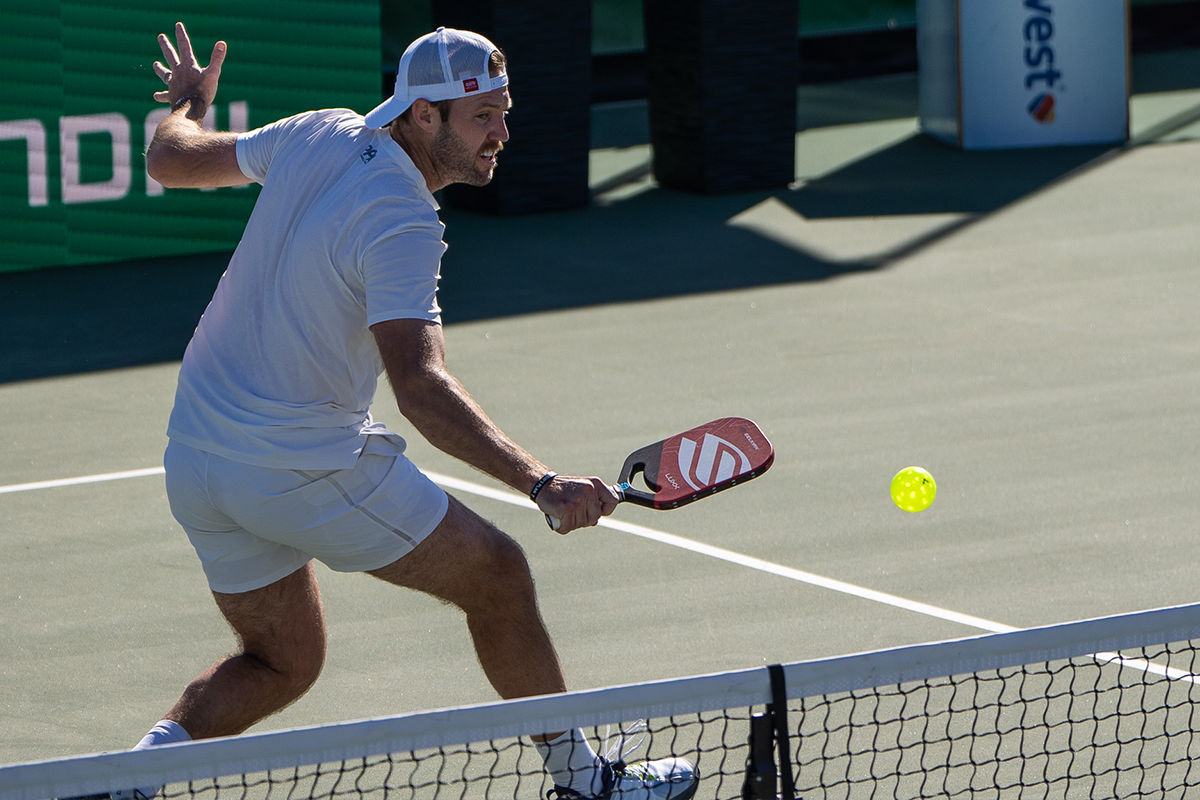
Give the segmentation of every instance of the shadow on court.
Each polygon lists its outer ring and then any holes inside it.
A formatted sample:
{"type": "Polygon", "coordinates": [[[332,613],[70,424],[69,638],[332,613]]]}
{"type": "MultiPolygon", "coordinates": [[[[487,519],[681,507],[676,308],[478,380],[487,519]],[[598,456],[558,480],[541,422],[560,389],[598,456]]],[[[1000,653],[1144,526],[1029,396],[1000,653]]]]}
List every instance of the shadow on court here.
{"type": "Polygon", "coordinates": [[[142,260],[113,264],[72,267],[0,274],[0,382],[6,382],[127,367],[179,359],[229,260],[229,252],[142,260]]]}
{"type": "Polygon", "coordinates": [[[448,211],[446,239],[450,246],[443,269],[442,298],[447,323],[587,306],[826,279],[850,273],[881,268],[928,245],[962,226],[949,226],[888,253],[859,260],[829,261],[730,224],[731,218],[773,197],[807,220],[951,213],[970,214],[972,219],[992,213],[1059,180],[1110,151],[1108,147],[1075,147],[963,153],[919,134],[791,191],[704,197],[657,188],[615,205],[572,213],[513,219],[491,219],[448,211]]]}
{"type": "MultiPolygon", "coordinates": [[[[1104,154],[1102,147],[964,153],[916,135],[791,191],[720,196],[700,196],[656,188],[619,203],[572,212],[500,219],[444,209],[449,250],[443,262],[441,298],[446,323],[824,279],[885,266],[895,257],[913,253],[953,229],[922,239],[891,254],[857,261],[829,261],[727,223],[731,218],[773,197],[809,220],[957,212],[984,216],[1048,185],[1104,154]]],[[[0,275],[0,382],[111,369],[179,359],[230,255],[220,253],[0,275]]]]}
{"type": "Polygon", "coordinates": [[[915,135],[889,148],[868,156],[833,173],[806,183],[800,190],[779,195],[780,199],[806,218],[814,219],[946,213],[989,214],[1053,183],[1113,149],[1109,146],[1090,146],[962,152],[922,135],[915,135]]]}

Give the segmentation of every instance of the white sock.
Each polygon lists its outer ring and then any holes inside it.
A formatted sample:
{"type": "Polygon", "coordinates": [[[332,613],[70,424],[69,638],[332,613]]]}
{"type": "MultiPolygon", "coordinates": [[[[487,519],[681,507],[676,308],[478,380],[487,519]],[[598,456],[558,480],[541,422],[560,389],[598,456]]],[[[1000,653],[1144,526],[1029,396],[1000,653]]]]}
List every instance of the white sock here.
{"type": "MultiPolygon", "coordinates": [[[[190,735],[178,724],[169,720],[162,720],[153,727],[131,750],[139,750],[170,743],[191,741],[190,735]]],[[[159,787],[142,787],[135,789],[115,791],[110,794],[112,800],[137,800],[138,794],[150,800],[158,793],[159,787]]]]}
{"type": "Polygon", "coordinates": [[[594,796],[602,790],[600,763],[599,758],[584,735],[581,729],[576,728],[549,742],[535,742],[536,747],[543,758],[547,769],[556,785],[567,787],[586,796],[594,796]]]}
{"type": "Polygon", "coordinates": [[[175,722],[170,720],[161,720],[145,735],[139,743],[131,749],[140,750],[159,745],[180,742],[191,741],[191,736],[179,725],[175,722]]]}

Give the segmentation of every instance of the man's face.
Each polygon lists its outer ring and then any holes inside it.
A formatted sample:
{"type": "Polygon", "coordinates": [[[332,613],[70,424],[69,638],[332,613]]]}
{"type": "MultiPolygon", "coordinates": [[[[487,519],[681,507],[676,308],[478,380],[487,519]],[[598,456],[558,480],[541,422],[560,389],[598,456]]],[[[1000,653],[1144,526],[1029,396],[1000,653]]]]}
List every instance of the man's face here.
{"type": "Polygon", "coordinates": [[[439,128],[432,141],[432,154],[440,177],[448,183],[464,183],[481,187],[490,182],[497,162],[496,157],[509,137],[505,117],[512,103],[506,86],[484,94],[455,101],[451,104],[449,117],[439,128]]]}

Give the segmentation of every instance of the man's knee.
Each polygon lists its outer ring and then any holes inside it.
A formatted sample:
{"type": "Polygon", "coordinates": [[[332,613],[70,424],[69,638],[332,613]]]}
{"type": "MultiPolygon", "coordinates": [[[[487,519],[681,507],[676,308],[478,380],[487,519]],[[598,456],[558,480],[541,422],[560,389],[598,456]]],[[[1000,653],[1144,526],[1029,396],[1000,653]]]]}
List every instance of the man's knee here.
{"type": "Polygon", "coordinates": [[[308,566],[266,587],[237,595],[214,594],[219,607],[238,637],[241,655],[260,668],[265,679],[272,683],[275,690],[294,698],[304,693],[315,682],[323,667],[326,650],[326,635],[323,610],[312,567],[308,566]]]}
{"type": "Polygon", "coordinates": [[[291,663],[288,673],[288,686],[298,696],[304,694],[315,683],[322,671],[325,658],[324,646],[317,651],[303,653],[291,663]]]}
{"type": "Polygon", "coordinates": [[[528,561],[523,550],[517,542],[504,533],[496,531],[496,535],[490,538],[487,555],[487,561],[482,570],[482,579],[492,581],[503,587],[514,589],[532,588],[533,580],[528,561]]]}
{"type": "Polygon", "coordinates": [[[469,569],[463,582],[466,589],[454,602],[467,612],[498,612],[519,607],[523,609],[536,604],[533,575],[526,556],[518,542],[489,524],[488,534],[477,539],[469,569]]]}
{"type": "Polygon", "coordinates": [[[294,699],[304,694],[317,680],[323,668],[325,657],[325,644],[323,639],[319,641],[299,642],[291,642],[292,646],[285,650],[269,651],[251,646],[243,649],[242,656],[255,662],[272,675],[280,693],[294,699]]]}
{"type": "Polygon", "coordinates": [[[447,516],[434,532],[412,552],[387,566],[370,572],[373,576],[394,584],[423,591],[459,607],[468,613],[492,611],[511,606],[516,602],[524,606],[534,602],[533,581],[529,565],[522,549],[516,541],[451,497],[447,516]]]}

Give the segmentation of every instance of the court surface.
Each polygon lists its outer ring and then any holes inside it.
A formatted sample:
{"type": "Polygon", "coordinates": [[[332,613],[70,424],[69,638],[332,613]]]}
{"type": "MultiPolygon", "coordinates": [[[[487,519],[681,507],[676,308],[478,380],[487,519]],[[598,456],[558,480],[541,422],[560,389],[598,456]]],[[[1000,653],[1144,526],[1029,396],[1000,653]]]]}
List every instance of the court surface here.
{"type": "MultiPolygon", "coordinates": [[[[604,527],[557,537],[533,510],[477,494],[503,487],[429,448],[405,423],[382,388],[375,415],[406,436],[418,465],[466,484],[451,490],[524,544],[537,577],[544,612],[574,689],[756,666],[1195,601],[1200,418],[1200,194],[1200,53],[1170,53],[1135,62],[1134,141],[1129,147],[962,154],[917,135],[913,76],[802,89],[796,185],[788,191],[706,198],[661,190],[649,179],[637,105],[598,109],[593,169],[596,202],[587,211],[499,220],[449,211],[443,290],[449,365],[503,429],[557,471],[615,476],[627,452],[690,425],[731,413],[756,419],[778,450],[772,471],[746,486],[669,514],[622,506],[613,519],[650,529],[640,534],[604,527]],[[892,473],[913,464],[927,467],[940,482],[934,507],[916,516],[895,509],[887,494],[892,473]]],[[[0,278],[0,526],[0,715],[0,763],[128,747],[163,714],[191,678],[233,645],[184,536],[169,514],[159,468],[180,352],[221,268],[211,256],[0,278]],[[23,484],[138,470],[139,476],[34,489],[23,484]]],[[[306,698],[259,726],[260,731],[492,700],[456,611],[363,577],[321,571],[332,646],[324,676],[306,698]]]]}

